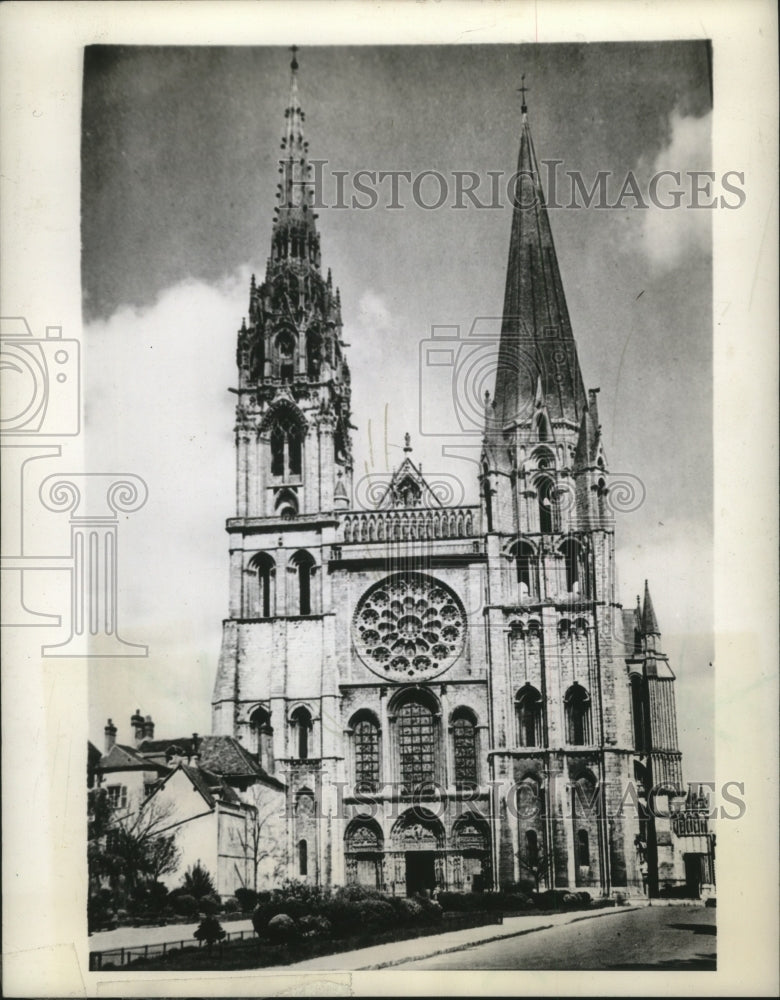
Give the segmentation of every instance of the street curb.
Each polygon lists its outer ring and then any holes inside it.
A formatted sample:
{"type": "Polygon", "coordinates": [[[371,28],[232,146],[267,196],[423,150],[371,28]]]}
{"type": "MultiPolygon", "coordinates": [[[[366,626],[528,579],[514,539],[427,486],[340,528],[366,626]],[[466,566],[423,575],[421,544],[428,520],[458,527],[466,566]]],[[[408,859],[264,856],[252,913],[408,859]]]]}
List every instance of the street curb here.
{"type": "Polygon", "coordinates": [[[411,962],[419,961],[438,956],[454,953],[497,941],[526,935],[560,926],[567,926],[572,923],[605,916],[631,912],[636,907],[626,906],[625,907],[607,908],[597,912],[584,914],[564,923],[558,924],[546,924],[495,935],[478,941],[465,943],[443,948],[412,958],[401,958],[373,965],[357,968],[351,971],[375,971],[411,962]]]}

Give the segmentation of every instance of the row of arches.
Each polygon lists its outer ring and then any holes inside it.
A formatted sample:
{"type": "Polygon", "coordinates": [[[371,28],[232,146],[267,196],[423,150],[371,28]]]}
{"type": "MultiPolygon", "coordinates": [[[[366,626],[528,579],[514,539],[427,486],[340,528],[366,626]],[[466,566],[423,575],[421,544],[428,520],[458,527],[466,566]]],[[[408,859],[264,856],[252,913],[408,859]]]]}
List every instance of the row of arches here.
{"type": "Polygon", "coordinates": [[[384,541],[428,540],[466,538],[474,535],[474,519],[472,511],[459,509],[431,509],[416,509],[410,512],[388,511],[367,514],[352,514],[344,517],[344,543],[384,541]]]}
{"type": "MultiPolygon", "coordinates": [[[[539,597],[542,592],[540,575],[541,561],[537,549],[527,540],[514,542],[506,553],[514,565],[520,601],[539,597]]],[[[587,564],[586,553],[582,544],[578,539],[570,537],[563,540],[556,550],[558,557],[563,561],[565,590],[567,593],[584,597],[587,593],[587,564]]]]}
{"type": "MultiPolygon", "coordinates": [[[[515,711],[517,744],[522,747],[543,747],[546,743],[544,701],[540,692],[532,684],[525,684],[517,693],[515,699],[515,711]]],[[[567,744],[573,746],[583,746],[592,744],[593,740],[591,701],[588,691],[576,681],[567,690],[564,696],[564,710],[565,736],[567,744]]]]}
{"type": "MultiPolygon", "coordinates": [[[[261,706],[254,710],[249,719],[252,747],[260,765],[271,775],[275,770],[274,735],[270,712],[261,706]]],[[[312,749],[313,718],[311,712],[305,706],[299,706],[291,712],[287,721],[289,732],[288,744],[291,756],[301,760],[309,759],[312,749]]]]}
{"type": "Polygon", "coordinates": [[[276,591],[276,580],[277,568],[275,559],[267,552],[256,553],[249,561],[247,568],[248,577],[245,607],[247,617],[268,618],[282,614],[295,615],[310,615],[316,613],[316,594],[313,586],[318,567],[312,554],[306,550],[298,550],[289,557],[286,568],[293,581],[291,586],[286,587],[287,595],[286,608],[279,608],[276,591]]]}

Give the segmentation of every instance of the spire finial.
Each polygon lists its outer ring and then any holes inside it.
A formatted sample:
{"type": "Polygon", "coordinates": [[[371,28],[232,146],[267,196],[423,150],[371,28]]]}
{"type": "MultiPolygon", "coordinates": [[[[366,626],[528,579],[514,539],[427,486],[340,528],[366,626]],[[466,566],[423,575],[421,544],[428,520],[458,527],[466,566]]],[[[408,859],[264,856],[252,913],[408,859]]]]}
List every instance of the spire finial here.
{"type": "Polygon", "coordinates": [[[521,110],[523,114],[527,114],[526,92],[530,89],[525,86],[525,76],[524,72],[521,76],[521,87],[517,90],[521,95],[521,110]]]}
{"type": "Polygon", "coordinates": [[[409,453],[412,451],[411,440],[411,435],[407,432],[404,436],[404,449],[403,449],[405,453],[409,453]]]}
{"type": "Polygon", "coordinates": [[[299,49],[297,45],[291,45],[290,49],[292,56],[290,67],[293,72],[298,69],[298,64],[296,56],[299,49]]]}

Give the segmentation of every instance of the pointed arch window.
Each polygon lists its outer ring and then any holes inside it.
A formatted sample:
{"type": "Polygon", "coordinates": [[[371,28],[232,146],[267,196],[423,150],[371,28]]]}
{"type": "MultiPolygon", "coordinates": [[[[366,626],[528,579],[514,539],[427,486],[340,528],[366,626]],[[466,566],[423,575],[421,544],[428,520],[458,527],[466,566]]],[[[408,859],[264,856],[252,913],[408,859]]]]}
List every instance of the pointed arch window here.
{"type": "Polygon", "coordinates": [[[451,728],[455,784],[462,787],[476,787],[478,783],[478,764],[476,720],[471,712],[467,709],[458,709],[453,715],[451,728]]]}
{"type": "Polygon", "coordinates": [[[253,736],[255,751],[259,764],[269,773],[273,773],[274,769],[273,744],[273,730],[269,712],[261,707],[255,710],[250,719],[250,726],[253,736]]]}
{"type": "Polygon", "coordinates": [[[292,381],[295,373],[295,338],[290,332],[284,331],[276,338],[276,356],[277,376],[283,381],[292,381]]]}
{"type": "Polygon", "coordinates": [[[630,679],[635,750],[639,753],[646,753],[648,749],[648,743],[646,733],[643,681],[641,675],[632,672],[630,679]]]}
{"type": "Polygon", "coordinates": [[[397,735],[397,746],[400,775],[404,794],[411,794],[423,786],[433,784],[437,777],[436,761],[438,737],[436,721],[431,707],[419,700],[408,700],[399,710],[396,721],[397,735]]]}
{"type": "Polygon", "coordinates": [[[514,560],[520,601],[535,596],[536,591],[535,580],[536,557],[533,547],[526,542],[517,542],[512,547],[510,551],[514,560]]]}
{"type": "Polygon", "coordinates": [[[542,745],[542,699],[538,689],[527,683],[518,693],[516,700],[516,707],[518,730],[518,744],[523,747],[538,747],[542,745]]]}
{"type": "Polygon", "coordinates": [[[566,589],[567,593],[579,593],[580,589],[580,569],[581,551],[580,544],[574,539],[567,539],[559,549],[564,558],[565,567],[566,589]]]}
{"type": "Polygon", "coordinates": [[[355,789],[356,793],[372,794],[378,792],[380,776],[380,732],[378,724],[374,716],[367,712],[361,712],[353,719],[351,727],[352,735],[355,789]]]}
{"type": "Polygon", "coordinates": [[[312,718],[310,713],[305,707],[300,707],[295,710],[290,717],[293,730],[293,735],[295,740],[298,759],[304,760],[309,759],[310,749],[310,740],[312,728],[312,718]]]}
{"type": "Polygon", "coordinates": [[[271,475],[276,478],[286,480],[298,478],[302,475],[302,460],[303,428],[293,413],[283,410],[275,419],[270,434],[271,475]]]}
{"type": "Polygon", "coordinates": [[[567,742],[571,745],[578,746],[591,744],[592,738],[591,702],[587,691],[580,685],[576,683],[567,690],[564,701],[566,718],[567,742]]]}
{"type": "Polygon", "coordinates": [[[539,522],[539,530],[543,533],[552,533],[558,530],[559,521],[557,493],[553,481],[547,477],[542,477],[537,484],[537,491],[539,522]]]}

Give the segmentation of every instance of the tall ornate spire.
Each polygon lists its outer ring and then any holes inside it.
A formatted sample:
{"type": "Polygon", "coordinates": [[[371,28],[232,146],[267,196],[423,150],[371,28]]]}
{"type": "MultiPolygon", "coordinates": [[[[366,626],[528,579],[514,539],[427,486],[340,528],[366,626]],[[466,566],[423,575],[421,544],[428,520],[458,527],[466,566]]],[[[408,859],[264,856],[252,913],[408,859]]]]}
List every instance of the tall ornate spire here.
{"type": "Polygon", "coordinates": [[[645,636],[652,635],[660,635],[660,631],[650,594],[648,580],[645,581],[644,599],[642,615],[642,630],[645,636]]]}
{"type": "Polygon", "coordinates": [[[517,173],[513,189],[513,213],[495,397],[496,420],[501,427],[531,419],[540,378],[543,397],[552,423],[566,421],[573,429],[579,426],[586,400],[535,152],[527,118],[526,87],[523,79],[521,94],[522,121],[517,173]]]}
{"type": "Polygon", "coordinates": [[[285,114],[285,126],[280,148],[282,152],[279,162],[280,182],[277,187],[277,199],[272,240],[272,258],[277,259],[290,257],[305,260],[317,267],[319,266],[319,241],[316,231],[313,205],[313,183],[308,156],[308,143],[304,137],[305,112],[301,109],[298,90],[298,75],[297,46],[291,46],[292,57],[290,65],[290,92],[285,114]]]}

